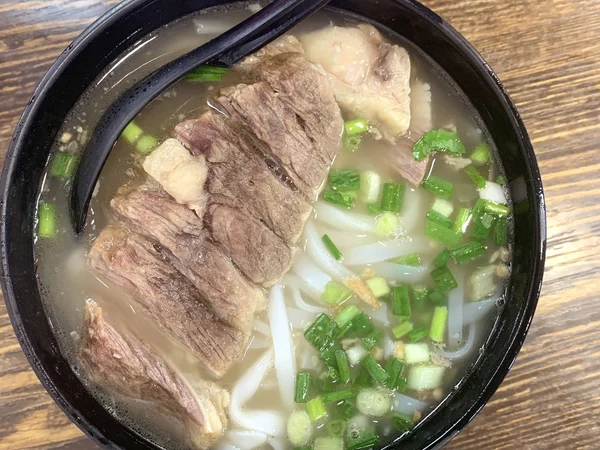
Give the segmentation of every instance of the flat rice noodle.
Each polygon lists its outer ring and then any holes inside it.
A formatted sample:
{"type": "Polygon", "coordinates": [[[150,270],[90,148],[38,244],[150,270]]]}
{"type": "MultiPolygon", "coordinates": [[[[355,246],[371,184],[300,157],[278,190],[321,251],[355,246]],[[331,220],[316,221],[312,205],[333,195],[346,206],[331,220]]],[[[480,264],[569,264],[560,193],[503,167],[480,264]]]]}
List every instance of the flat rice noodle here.
{"type": "Polygon", "coordinates": [[[291,294],[297,307],[304,311],[312,313],[319,313],[326,312],[325,308],[310,304],[305,301],[301,294],[301,290],[304,289],[307,294],[313,298],[320,298],[320,294],[314,291],[295,275],[289,273],[283,278],[282,283],[291,294]],[[314,293],[315,297],[312,297],[314,293]]]}
{"type": "Polygon", "coordinates": [[[413,239],[395,239],[349,248],[342,251],[344,255],[344,263],[348,266],[370,264],[380,262],[414,253],[423,253],[428,251],[430,247],[428,239],[422,238],[415,238],[413,239]]]}
{"type": "Polygon", "coordinates": [[[407,234],[410,234],[421,223],[422,219],[427,213],[426,197],[422,189],[417,187],[413,188],[408,188],[405,190],[402,208],[399,217],[407,234]]]}
{"type": "Polygon", "coordinates": [[[378,235],[368,233],[353,231],[340,231],[328,230],[326,233],[338,248],[351,247],[361,245],[371,244],[379,241],[378,235]]]}
{"type": "Polygon", "coordinates": [[[475,345],[478,329],[478,325],[475,323],[471,323],[468,328],[468,335],[466,340],[463,346],[455,350],[449,350],[447,351],[442,349],[438,350],[439,355],[451,361],[463,359],[467,357],[475,356],[475,352],[478,350],[475,345]]]}
{"type": "Polygon", "coordinates": [[[463,307],[463,320],[465,326],[478,321],[489,315],[492,310],[496,307],[501,297],[501,294],[497,294],[492,297],[488,299],[478,301],[469,303],[465,303],[463,307]]]}
{"type": "Polygon", "coordinates": [[[376,231],[376,226],[375,219],[371,216],[364,214],[356,213],[345,211],[335,206],[328,204],[323,201],[319,201],[314,206],[317,220],[342,231],[351,231],[375,233],[376,231]]]}
{"type": "Polygon", "coordinates": [[[293,329],[299,330],[303,330],[309,325],[316,319],[316,314],[311,312],[291,307],[287,307],[287,314],[291,325],[293,329]]]}
{"type": "Polygon", "coordinates": [[[266,443],[269,438],[268,434],[258,431],[234,429],[228,431],[225,435],[225,440],[241,450],[251,450],[266,443]]]}
{"type": "Polygon", "coordinates": [[[326,285],[331,281],[331,277],[326,274],[318,267],[309,260],[306,256],[303,255],[295,261],[292,266],[294,273],[315,291],[321,294],[325,291],[326,285]]]}
{"type": "Polygon", "coordinates": [[[306,246],[306,250],[316,264],[336,281],[343,284],[345,279],[351,278],[355,278],[356,276],[353,272],[335,259],[323,243],[312,221],[310,221],[306,224],[305,231],[305,235],[307,239],[306,246]]]}
{"type": "Polygon", "coordinates": [[[422,413],[428,409],[429,405],[426,403],[403,394],[395,393],[393,401],[393,410],[398,413],[412,416],[416,412],[422,413]]]}
{"type": "Polygon", "coordinates": [[[370,268],[374,271],[377,276],[382,276],[387,280],[402,283],[418,283],[426,280],[431,269],[427,266],[411,267],[388,262],[381,262],[370,265],[370,268]]]}
{"type": "Polygon", "coordinates": [[[368,306],[364,308],[365,312],[370,316],[372,320],[384,326],[389,326],[390,322],[388,315],[388,308],[386,303],[382,302],[381,301],[381,305],[379,309],[371,308],[373,307],[368,306]]]}
{"type": "Polygon", "coordinates": [[[259,319],[255,319],[254,322],[254,330],[263,335],[269,337],[271,336],[271,332],[268,325],[266,323],[259,319]]]}

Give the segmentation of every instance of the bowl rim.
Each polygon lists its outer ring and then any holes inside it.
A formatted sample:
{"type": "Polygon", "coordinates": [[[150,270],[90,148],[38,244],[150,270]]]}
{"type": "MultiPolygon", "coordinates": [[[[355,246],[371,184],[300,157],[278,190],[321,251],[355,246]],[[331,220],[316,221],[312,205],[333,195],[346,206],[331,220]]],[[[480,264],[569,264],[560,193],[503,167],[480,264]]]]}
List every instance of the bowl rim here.
{"type": "MultiPolygon", "coordinates": [[[[466,426],[485,405],[497,389],[514,363],[530,327],[541,291],[545,260],[547,227],[545,201],[540,173],[533,147],[520,115],[499,78],[489,65],[468,41],[447,22],[431,10],[415,0],[390,0],[413,10],[433,27],[437,27],[464,55],[472,63],[479,75],[491,82],[490,87],[499,92],[504,112],[518,136],[523,152],[536,198],[533,202],[538,206],[535,211],[535,235],[537,239],[533,242],[534,252],[538,257],[534,263],[528,285],[528,296],[520,322],[512,334],[508,350],[481,391],[481,395],[472,407],[458,420],[427,443],[424,449],[437,448],[444,445],[466,426]]],[[[88,26],[61,54],[48,70],[35,89],[18,122],[8,148],[0,180],[0,217],[4,218],[8,215],[7,204],[12,179],[15,174],[16,156],[21,151],[29,129],[35,125],[33,121],[42,101],[79,52],[91,41],[99,38],[107,27],[151,2],[153,0],[126,0],[110,9],[88,26]]],[[[47,369],[32,348],[32,344],[27,335],[14,290],[6,249],[7,235],[6,221],[1,219],[0,224],[0,280],[9,317],[19,343],[31,367],[45,389],[62,410],[87,436],[105,448],[121,448],[95,427],[90,419],[81,414],[67,401],[48,375],[47,369]]]]}

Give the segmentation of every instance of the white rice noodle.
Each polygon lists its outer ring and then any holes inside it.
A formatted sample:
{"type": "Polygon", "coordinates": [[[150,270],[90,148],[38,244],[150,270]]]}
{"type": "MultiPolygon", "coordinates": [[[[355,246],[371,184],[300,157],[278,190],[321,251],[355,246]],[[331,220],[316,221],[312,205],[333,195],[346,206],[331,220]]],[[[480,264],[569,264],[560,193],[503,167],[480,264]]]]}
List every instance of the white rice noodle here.
{"type": "Polygon", "coordinates": [[[312,290],[321,294],[325,291],[326,285],[331,281],[331,277],[329,276],[307,258],[306,256],[302,255],[293,264],[293,270],[312,290]]]}
{"type": "Polygon", "coordinates": [[[429,405],[426,403],[400,393],[396,393],[394,396],[393,405],[393,410],[398,413],[412,416],[416,412],[422,413],[428,409],[429,405]]]}
{"type": "Polygon", "coordinates": [[[271,438],[268,442],[274,450],[286,450],[287,446],[286,441],[284,438],[276,437],[275,438],[271,438]]]}
{"type": "Polygon", "coordinates": [[[468,356],[472,356],[476,350],[475,346],[477,330],[477,323],[470,323],[468,330],[468,335],[466,340],[463,346],[454,351],[438,350],[439,355],[451,361],[456,360],[462,359],[468,356]]]}
{"type": "Polygon", "coordinates": [[[295,386],[294,382],[296,370],[296,361],[294,353],[294,347],[287,314],[283,292],[283,287],[279,284],[274,286],[270,289],[269,296],[268,316],[272,334],[275,364],[277,378],[279,382],[279,390],[283,406],[291,413],[294,405],[294,392],[295,386]]]}
{"type": "Polygon", "coordinates": [[[197,34],[204,35],[219,35],[231,28],[235,25],[237,21],[225,21],[220,17],[217,19],[211,19],[208,17],[202,17],[193,21],[196,29],[197,34]]]}
{"type": "Polygon", "coordinates": [[[420,253],[427,251],[429,247],[428,241],[424,238],[415,238],[413,239],[394,239],[386,241],[381,241],[376,243],[344,249],[342,252],[344,256],[344,263],[348,265],[362,265],[375,263],[407,255],[415,252],[420,253]]]}
{"type": "Polygon", "coordinates": [[[296,275],[290,272],[283,278],[282,282],[286,287],[291,289],[293,288],[306,294],[310,297],[315,300],[320,300],[321,292],[314,289],[296,275]]]}
{"type": "Polygon", "coordinates": [[[211,448],[214,450],[243,450],[224,440],[222,440],[216,444],[211,448]]]}
{"type": "Polygon", "coordinates": [[[313,370],[317,368],[319,364],[319,360],[314,351],[307,350],[303,352],[300,358],[300,369],[306,369],[313,370]]]}
{"type": "Polygon", "coordinates": [[[429,273],[429,266],[410,267],[388,262],[381,262],[371,265],[370,267],[375,273],[376,275],[384,278],[389,281],[393,281],[401,283],[417,283],[426,279],[429,273]]]}
{"type": "Polygon", "coordinates": [[[480,198],[497,203],[502,204],[507,204],[507,200],[502,186],[494,182],[487,181],[485,187],[479,190],[479,194],[480,198]]]}
{"type": "Polygon", "coordinates": [[[347,212],[335,206],[320,201],[315,204],[314,208],[316,212],[316,218],[317,220],[340,230],[347,231],[358,231],[375,233],[375,221],[373,217],[365,214],[347,212]]]}
{"type": "Polygon", "coordinates": [[[251,450],[266,443],[269,437],[267,434],[259,431],[232,429],[225,434],[225,440],[241,450],[251,450]]]}
{"type": "MultiPolygon", "coordinates": [[[[338,231],[328,230],[327,234],[333,242],[338,248],[350,247],[358,245],[362,245],[374,243],[378,241],[379,239],[378,235],[368,233],[352,231],[338,231]]],[[[84,259],[85,261],[85,254],[84,259]]]]}
{"type": "Polygon", "coordinates": [[[384,339],[384,353],[385,359],[390,359],[388,358],[392,355],[396,348],[396,344],[395,343],[390,337],[386,335],[384,339]]]}
{"type": "Polygon", "coordinates": [[[455,272],[455,275],[457,283],[457,287],[451,290],[448,295],[448,324],[447,328],[448,338],[448,349],[454,349],[458,348],[463,339],[463,329],[464,325],[463,310],[465,291],[465,274],[463,270],[455,272]]]}
{"type": "Polygon", "coordinates": [[[410,234],[420,222],[427,212],[426,210],[427,206],[425,200],[425,195],[422,193],[423,189],[413,188],[407,188],[405,191],[402,209],[399,217],[407,234],[410,234]]]}
{"type": "Polygon", "coordinates": [[[304,311],[312,313],[319,313],[326,312],[326,308],[315,306],[306,302],[302,296],[300,291],[303,290],[310,296],[314,298],[320,298],[320,294],[313,290],[295,275],[288,273],[281,282],[291,293],[295,303],[298,308],[304,311]]]}
{"type": "Polygon", "coordinates": [[[271,436],[280,436],[285,433],[286,423],[286,419],[279,411],[269,410],[245,410],[244,406],[248,400],[254,396],[259,388],[267,372],[271,366],[273,361],[273,350],[269,349],[239,378],[231,393],[231,399],[229,409],[229,417],[238,427],[250,430],[259,431],[267,434],[271,436]]]}
{"type": "Polygon", "coordinates": [[[465,325],[468,325],[472,323],[476,322],[489,315],[490,311],[495,308],[502,294],[498,294],[488,299],[470,303],[466,303],[463,308],[463,320],[465,325]]]}
{"type": "Polygon", "coordinates": [[[316,264],[327,273],[336,281],[339,283],[343,283],[345,279],[357,277],[350,269],[349,269],[335,259],[323,243],[312,221],[309,221],[305,228],[305,235],[307,239],[306,246],[306,250],[316,264]]]}
{"type": "Polygon", "coordinates": [[[381,305],[379,309],[375,309],[369,306],[365,307],[366,312],[371,318],[374,321],[384,326],[389,326],[390,322],[387,312],[388,308],[386,303],[381,302],[381,305]]]}
{"type": "Polygon", "coordinates": [[[292,328],[300,330],[304,329],[315,320],[317,314],[310,312],[304,310],[291,307],[287,307],[287,314],[292,328]]]}
{"type": "Polygon", "coordinates": [[[251,349],[265,349],[270,347],[270,338],[268,342],[263,336],[260,336],[254,335],[250,344],[248,348],[251,349]]]}
{"type": "Polygon", "coordinates": [[[269,337],[271,336],[271,331],[269,327],[266,323],[259,319],[255,319],[254,324],[254,330],[263,335],[269,337]]]}

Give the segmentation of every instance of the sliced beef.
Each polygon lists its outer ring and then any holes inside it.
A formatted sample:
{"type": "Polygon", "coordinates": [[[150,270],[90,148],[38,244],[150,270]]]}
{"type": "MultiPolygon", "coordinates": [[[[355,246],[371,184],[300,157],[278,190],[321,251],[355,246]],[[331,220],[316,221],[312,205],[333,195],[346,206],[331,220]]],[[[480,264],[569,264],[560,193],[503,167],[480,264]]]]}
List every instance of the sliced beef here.
{"type": "Polygon", "coordinates": [[[175,129],[180,140],[186,144],[193,155],[204,155],[209,169],[205,188],[213,203],[223,204],[244,212],[261,221],[288,244],[295,244],[301,236],[304,224],[312,209],[311,205],[297,190],[287,175],[277,164],[257,152],[248,133],[242,129],[234,127],[225,117],[209,111],[197,119],[181,123],[175,129]]]}
{"type": "Polygon", "coordinates": [[[91,301],[86,304],[85,316],[78,355],[78,360],[92,381],[97,384],[132,399],[152,402],[161,413],[177,419],[183,423],[194,448],[207,449],[221,436],[227,424],[225,410],[229,403],[229,393],[211,381],[200,381],[197,390],[192,389],[185,380],[156,356],[152,349],[132,334],[118,331],[105,321],[100,307],[91,301]]]}
{"type": "Polygon", "coordinates": [[[248,334],[219,319],[207,305],[192,284],[161,255],[159,246],[152,244],[147,240],[121,227],[109,226],[104,229],[94,242],[88,256],[90,265],[101,277],[120,288],[140,304],[146,314],[165,331],[183,345],[193,354],[216,376],[222,376],[229,367],[241,356],[248,338],[248,334]]]}
{"type": "Polygon", "coordinates": [[[175,268],[189,279],[216,315],[227,323],[246,333],[252,329],[254,312],[265,308],[265,296],[263,291],[251,283],[239,272],[230,259],[215,243],[194,212],[185,206],[177,203],[169,196],[163,192],[145,187],[139,187],[125,195],[117,196],[111,202],[111,206],[132,229],[158,244],[160,253],[168,257],[175,268]]]}

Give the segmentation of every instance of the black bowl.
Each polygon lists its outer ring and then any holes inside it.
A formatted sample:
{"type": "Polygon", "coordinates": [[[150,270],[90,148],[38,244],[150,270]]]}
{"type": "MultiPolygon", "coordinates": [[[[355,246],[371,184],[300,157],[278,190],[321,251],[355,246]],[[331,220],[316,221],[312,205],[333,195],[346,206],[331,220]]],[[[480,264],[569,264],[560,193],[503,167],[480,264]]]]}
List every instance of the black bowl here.
{"type": "MultiPolygon", "coordinates": [[[[8,152],[1,179],[1,233],[2,285],[9,314],[17,337],[33,369],[46,389],[71,420],[93,439],[107,448],[152,449],[158,448],[115,419],[92,397],[61,354],[52,327],[43,308],[37,283],[33,246],[34,211],[42,174],[53,142],[67,114],[87,87],[107,64],[147,33],[167,23],[203,8],[229,2],[221,0],[132,0],[117,6],[88,28],[59,58],[37,88],[17,127],[8,152]]],[[[487,343],[487,350],[458,389],[427,419],[420,423],[416,431],[401,441],[403,450],[441,447],[463,428],[491,397],[511,367],[524,340],[537,303],[543,275],[546,235],[543,191],[535,155],[520,117],[496,75],[466,40],[436,14],[414,1],[384,0],[334,0],[330,5],[376,23],[414,43],[449,74],[479,112],[499,149],[514,199],[520,200],[515,208],[513,277],[509,286],[506,305],[487,343]]]]}

